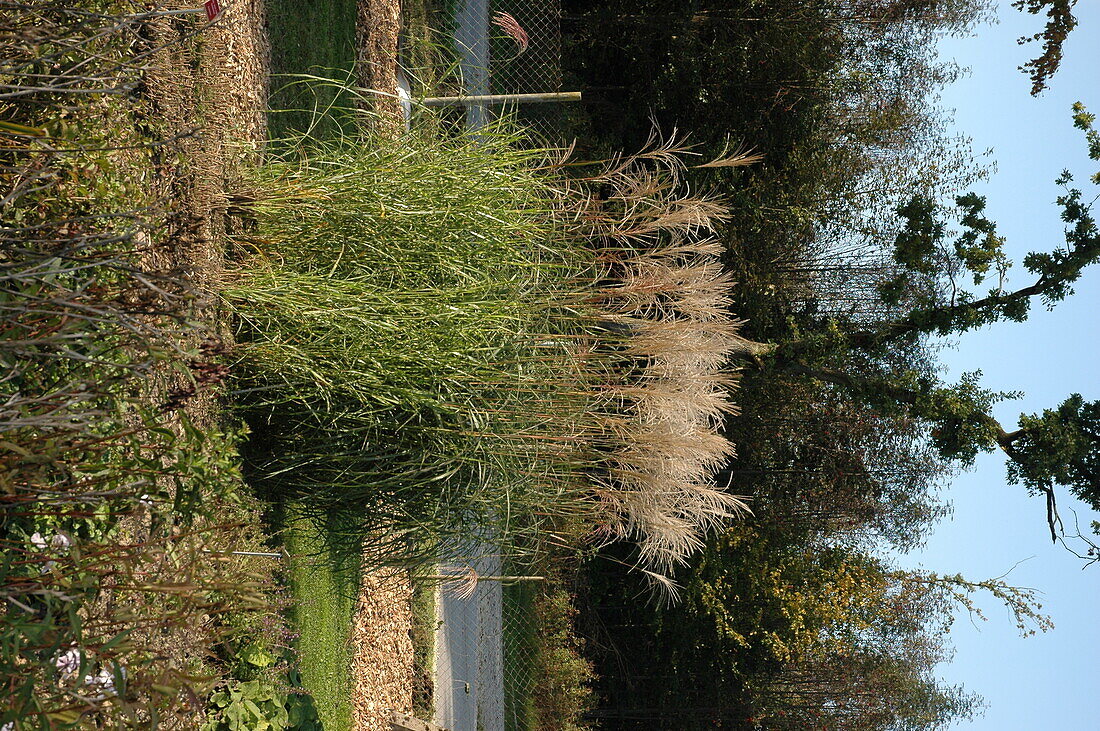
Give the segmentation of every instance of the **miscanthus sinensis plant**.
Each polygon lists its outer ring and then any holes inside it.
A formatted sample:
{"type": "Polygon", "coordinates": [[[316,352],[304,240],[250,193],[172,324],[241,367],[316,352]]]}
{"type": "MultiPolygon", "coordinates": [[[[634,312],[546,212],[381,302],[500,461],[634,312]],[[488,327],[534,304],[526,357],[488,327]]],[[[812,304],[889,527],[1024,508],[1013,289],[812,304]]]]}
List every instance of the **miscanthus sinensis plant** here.
{"type": "Polygon", "coordinates": [[[254,434],[249,468],[260,487],[323,514],[331,530],[390,558],[429,555],[471,535],[516,546],[577,537],[577,529],[590,540],[633,538],[639,547],[639,566],[659,579],[700,545],[705,532],[746,509],[741,500],[714,486],[712,476],[734,452],[720,430],[737,379],[725,366],[739,340],[727,297],[730,285],[708,233],[724,212],[717,202],[683,192],[683,151],[657,143],[641,154],[598,165],[582,165],[526,149],[502,125],[467,138],[429,139],[414,132],[400,139],[311,141],[253,171],[247,184],[252,229],[236,238],[236,266],[222,289],[239,325],[241,389],[254,434]]]}

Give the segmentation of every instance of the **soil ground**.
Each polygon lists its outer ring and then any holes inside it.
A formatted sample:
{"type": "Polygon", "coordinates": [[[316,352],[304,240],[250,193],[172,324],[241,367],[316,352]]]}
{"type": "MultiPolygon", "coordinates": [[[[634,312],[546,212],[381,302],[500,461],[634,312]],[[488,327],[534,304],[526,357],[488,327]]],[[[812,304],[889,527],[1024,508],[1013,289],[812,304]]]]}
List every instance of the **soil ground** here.
{"type": "MultiPolygon", "coordinates": [[[[148,77],[148,93],[159,123],[165,125],[169,134],[181,135],[179,157],[167,161],[154,182],[193,221],[192,236],[179,248],[178,261],[163,263],[184,268],[201,289],[221,278],[227,224],[227,198],[241,165],[261,154],[266,133],[265,113],[269,79],[269,52],[263,0],[233,0],[223,3],[224,13],[194,41],[163,53],[148,77]]],[[[364,575],[352,631],[354,728],[358,731],[388,730],[387,710],[411,711],[414,685],[410,603],[411,583],[404,573],[375,572],[364,575]]],[[[359,0],[360,80],[381,91],[380,99],[389,101],[396,90],[396,54],[400,12],[398,0],[359,0]]],[[[154,31],[162,42],[195,29],[194,19],[165,20],[154,31]]],[[[191,404],[200,420],[217,410],[212,403],[191,404]]],[[[172,0],[163,4],[168,9],[193,7],[194,3],[172,0]]],[[[397,109],[383,100],[380,112],[397,109]]]]}

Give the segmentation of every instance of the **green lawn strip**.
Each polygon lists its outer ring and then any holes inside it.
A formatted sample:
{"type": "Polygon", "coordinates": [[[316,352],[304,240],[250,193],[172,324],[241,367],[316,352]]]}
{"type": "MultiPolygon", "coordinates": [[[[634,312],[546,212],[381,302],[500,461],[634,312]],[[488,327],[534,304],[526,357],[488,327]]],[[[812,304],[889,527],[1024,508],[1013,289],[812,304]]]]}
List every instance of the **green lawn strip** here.
{"type": "MultiPolygon", "coordinates": [[[[286,76],[309,74],[355,82],[350,76],[354,68],[356,56],[356,0],[327,0],[323,2],[304,3],[293,0],[270,0],[267,5],[269,38],[271,46],[272,95],[269,101],[270,108],[279,112],[269,115],[269,133],[274,140],[285,137],[292,131],[306,131],[317,117],[314,111],[318,106],[322,111],[327,105],[350,106],[335,87],[302,86],[286,76]]],[[[315,136],[332,136],[331,120],[322,119],[321,128],[312,130],[315,136]]]]}
{"type": "Polygon", "coordinates": [[[302,684],[314,698],[318,713],[326,731],[343,731],[352,727],[351,687],[351,655],[350,636],[358,585],[356,574],[340,569],[341,564],[326,550],[315,521],[299,514],[293,507],[288,507],[283,532],[285,546],[291,557],[288,574],[290,586],[295,600],[292,618],[298,637],[297,646],[302,684]]]}

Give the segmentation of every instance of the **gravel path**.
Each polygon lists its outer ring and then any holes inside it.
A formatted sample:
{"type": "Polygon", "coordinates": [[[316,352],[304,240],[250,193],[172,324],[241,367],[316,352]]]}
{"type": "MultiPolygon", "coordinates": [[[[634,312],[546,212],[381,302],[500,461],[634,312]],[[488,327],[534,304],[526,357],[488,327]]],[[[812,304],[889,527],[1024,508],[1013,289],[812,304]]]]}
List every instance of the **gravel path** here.
{"type": "MultiPolygon", "coordinates": [[[[484,581],[479,583],[471,596],[462,596],[454,590],[462,582],[446,582],[439,592],[437,600],[437,627],[435,639],[435,723],[455,731],[504,731],[502,615],[502,591],[499,581],[484,581]]],[[[476,558],[454,559],[441,568],[441,573],[461,573],[471,567],[480,575],[500,575],[502,568],[500,557],[493,555],[477,555],[488,552],[488,547],[473,547],[465,552],[476,558]]]]}

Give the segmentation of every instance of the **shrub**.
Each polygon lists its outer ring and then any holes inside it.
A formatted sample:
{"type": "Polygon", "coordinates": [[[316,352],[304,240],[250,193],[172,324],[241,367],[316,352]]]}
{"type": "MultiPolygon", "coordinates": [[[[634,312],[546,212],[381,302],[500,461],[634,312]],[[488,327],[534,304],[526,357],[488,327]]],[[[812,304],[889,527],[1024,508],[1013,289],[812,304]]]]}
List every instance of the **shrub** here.
{"type": "Polygon", "coordinates": [[[536,728],[572,731],[588,727],[579,720],[594,706],[595,698],[590,685],[595,677],[591,664],[582,655],[582,642],[573,630],[577,611],[568,592],[554,588],[538,595],[535,601],[535,615],[538,628],[538,648],[536,663],[537,682],[535,686],[533,703],[537,720],[536,728]]]}
{"type": "Polygon", "coordinates": [[[240,324],[242,390],[251,393],[245,410],[256,433],[248,464],[257,482],[275,495],[297,499],[349,533],[351,547],[366,539],[381,557],[433,556],[473,534],[501,544],[537,546],[563,524],[581,524],[587,534],[638,538],[641,562],[660,576],[700,544],[703,532],[744,508],[738,499],[710,486],[710,477],[733,451],[716,430],[733,407],[727,395],[735,380],[721,369],[737,343],[737,323],[726,310],[728,284],[706,232],[723,211],[714,201],[687,196],[679,189],[680,157],[669,145],[584,173],[541,152],[521,150],[504,124],[469,138],[435,140],[413,133],[401,139],[344,137],[328,144],[307,140],[252,174],[246,197],[256,228],[237,239],[238,268],[222,289],[240,324]]]}
{"type": "Polygon", "coordinates": [[[208,334],[192,321],[190,288],[179,276],[151,265],[188,224],[134,181],[152,168],[151,158],[171,150],[137,133],[135,91],[143,75],[141,31],[156,13],[111,12],[111,3],[4,2],[1,6],[0,114],[21,120],[0,125],[0,189],[0,467],[0,727],[65,728],[87,723],[145,728],[172,717],[196,689],[205,694],[200,657],[211,638],[205,623],[211,616],[260,604],[262,579],[218,553],[238,540],[240,474],[233,458],[234,430],[198,427],[175,412],[201,387],[213,385],[219,371],[197,344],[208,334]],[[184,384],[173,393],[168,382],[184,384]]]}

